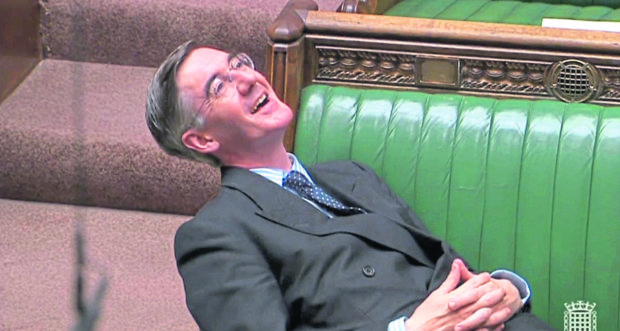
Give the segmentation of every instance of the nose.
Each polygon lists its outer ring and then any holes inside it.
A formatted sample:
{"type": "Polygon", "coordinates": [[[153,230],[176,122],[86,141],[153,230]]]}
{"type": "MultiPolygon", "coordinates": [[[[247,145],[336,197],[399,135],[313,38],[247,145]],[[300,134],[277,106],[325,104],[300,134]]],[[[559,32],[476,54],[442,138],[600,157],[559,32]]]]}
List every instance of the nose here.
{"type": "Polygon", "coordinates": [[[234,82],[237,90],[239,94],[243,95],[247,95],[252,89],[256,82],[256,74],[254,70],[250,69],[244,70],[234,70],[229,73],[230,77],[234,82]]]}

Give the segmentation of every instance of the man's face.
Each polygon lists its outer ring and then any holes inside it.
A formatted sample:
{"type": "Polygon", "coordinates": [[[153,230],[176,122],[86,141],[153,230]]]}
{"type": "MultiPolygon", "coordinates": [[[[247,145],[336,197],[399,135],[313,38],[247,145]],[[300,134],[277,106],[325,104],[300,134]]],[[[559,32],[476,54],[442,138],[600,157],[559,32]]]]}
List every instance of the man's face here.
{"type": "Polygon", "coordinates": [[[260,147],[261,142],[276,139],[281,141],[283,134],[292,118],[292,111],[288,106],[279,100],[271,86],[262,75],[244,64],[243,58],[210,48],[199,48],[191,52],[179,69],[177,76],[177,83],[181,91],[181,96],[190,100],[193,110],[204,119],[205,125],[200,129],[187,131],[200,135],[204,141],[198,141],[198,147],[184,136],[185,145],[203,152],[211,153],[222,158],[225,153],[239,154],[247,149],[260,147]],[[206,145],[209,141],[216,143],[210,147],[206,145]]]}

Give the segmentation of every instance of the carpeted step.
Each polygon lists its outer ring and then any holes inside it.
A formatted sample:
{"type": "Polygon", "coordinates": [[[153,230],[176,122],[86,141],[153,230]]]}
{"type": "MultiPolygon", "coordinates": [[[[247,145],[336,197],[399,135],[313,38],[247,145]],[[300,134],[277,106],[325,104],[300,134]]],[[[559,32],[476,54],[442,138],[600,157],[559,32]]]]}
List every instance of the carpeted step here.
{"type": "Polygon", "coordinates": [[[82,221],[85,237],[87,299],[91,300],[98,281],[104,273],[109,281],[97,330],[195,330],[196,326],[185,306],[182,281],[176,270],[173,249],[173,239],[176,228],[189,217],[184,216],[32,202],[5,200],[0,199],[0,292],[2,297],[0,330],[70,330],[75,320],[74,287],[75,261],[76,257],[74,234],[76,220],[82,221]]]}
{"type": "MultiPolygon", "coordinates": [[[[253,58],[260,72],[264,70],[267,42],[266,27],[280,12],[288,0],[251,0],[229,1],[173,0],[107,0],[103,1],[83,0],[48,0],[42,2],[41,29],[44,55],[50,58],[80,61],[145,66],[157,66],[177,46],[187,40],[193,39],[200,43],[214,46],[232,52],[246,52],[253,58]]],[[[319,8],[334,11],[341,0],[318,0],[319,8]]]]}
{"type": "Polygon", "coordinates": [[[2,118],[0,122],[0,198],[55,202],[183,214],[193,214],[215,193],[219,184],[219,171],[206,165],[182,160],[169,156],[159,149],[148,131],[144,119],[146,88],[155,70],[150,68],[84,63],[56,60],[44,60],[0,107],[2,118]]]}

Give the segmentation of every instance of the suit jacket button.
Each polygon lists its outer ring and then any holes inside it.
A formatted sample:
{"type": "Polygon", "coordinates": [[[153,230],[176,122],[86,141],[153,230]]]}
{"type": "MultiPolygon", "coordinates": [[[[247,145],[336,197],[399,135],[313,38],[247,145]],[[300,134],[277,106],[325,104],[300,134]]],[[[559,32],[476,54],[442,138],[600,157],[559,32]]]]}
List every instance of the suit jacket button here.
{"type": "Polygon", "coordinates": [[[369,277],[374,277],[375,275],[375,269],[370,265],[365,265],[362,270],[364,275],[364,276],[369,277]]]}

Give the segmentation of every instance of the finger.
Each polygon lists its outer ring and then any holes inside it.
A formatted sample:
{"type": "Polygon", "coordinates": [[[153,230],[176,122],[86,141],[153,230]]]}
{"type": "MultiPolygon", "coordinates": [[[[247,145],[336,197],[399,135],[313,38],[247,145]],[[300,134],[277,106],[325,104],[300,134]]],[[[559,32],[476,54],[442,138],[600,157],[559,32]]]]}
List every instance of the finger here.
{"type": "Polygon", "coordinates": [[[447,293],[455,289],[458,285],[460,281],[460,269],[457,264],[456,259],[452,264],[450,272],[447,277],[437,290],[438,291],[442,292],[447,293]]]}
{"type": "Polygon", "coordinates": [[[506,292],[506,296],[505,301],[511,308],[513,313],[519,310],[523,305],[523,303],[519,291],[510,281],[506,280],[500,280],[494,280],[497,282],[498,286],[504,288],[506,292]]]}
{"type": "Polygon", "coordinates": [[[465,281],[467,281],[477,275],[469,270],[465,264],[461,259],[454,260],[459,262],[457,263],[460,269],[461,279],[465,281]]]}
{"type": "Polygon", "coordinates": [[[505,292],[501,287],[490,292],[488,292],[481,296],[477,303],[480,307],[492,307],[501,302],[505,296],[505,292]]]}
{"type": "Polygon", "coordinates": [[[486,323],[488,325],[498,325],[502,324],[508,320],[512,315],[512,313],[511,308],[507,307],[495,312],[493,312],[489,318],[486,323]]]}
{"type": "Polygon", "coordinates": [[[463,321],[459,323],[455,326],[454,331],[461,331],[472,330],[484,324],[490,316],[493,311],[489,308],[483,308],[478,310],[471,315],[463,321]]]}
{"type": "Polygon", "coordinates": [[[457,291],[453,292],[454,294],[450,299],[448,303],[448,308],[453,311],[455,311],[471,304],[478,302],[478,307],[490,307],[496,304],[504,298],[506,291],[490,282],[485,283],[478,286],[475,286],[487,279],[487,278],[484,274],[479,277],[471,280],[469,286],[463,286],[457,291]],[[494,291],[500,291],[498,292],[492,292],[494,291]]]}
{"type": "Polygon", "coordinates": [[[492,328],[481,328],[475,330],[477,331],[502,331],[504,328],[504,324],[502,324],[492,328]]]}
{"type": "MultiPolygon", "coordinates": [[[[502,288],[502,287],[497,284],[492,278],[489,278],[489,281],[481,284],[479,283],[485,280],[483,279],[475,279],[477,280],[472,279],[472,284],[466,284],[469,286],[475,285],[480,290],[481,294],[481,296],[494,290],[502,288]]],[[[506,289],[503,290],[506,291],[506,289]]]]}
{"type": "Polygon", "coordinates": [[[472,288],[450,298],[448,305],[448,308],[453,311],[455,311],[476,302],[480,299],[483,294],[484,293],[478,289],[480,288],[472,288]]]}
{"type": "MultiPolygon", "coordinates": [[[[491,280],[491,278],[489,274],[485,272],[484,272],[477,275],[476,275],[464,283],[459,287],[459,289],[464,290],[466,290],[479,287],[487,283],[491,280]]],[[[459,275],[460,273],[460,268],[459,270],[459,275]]]]}

